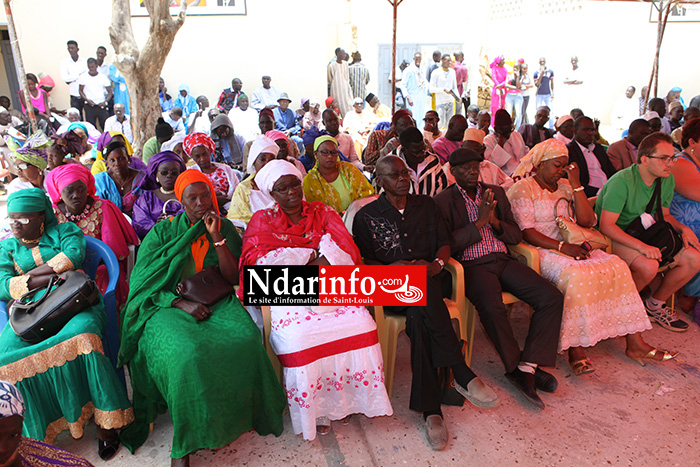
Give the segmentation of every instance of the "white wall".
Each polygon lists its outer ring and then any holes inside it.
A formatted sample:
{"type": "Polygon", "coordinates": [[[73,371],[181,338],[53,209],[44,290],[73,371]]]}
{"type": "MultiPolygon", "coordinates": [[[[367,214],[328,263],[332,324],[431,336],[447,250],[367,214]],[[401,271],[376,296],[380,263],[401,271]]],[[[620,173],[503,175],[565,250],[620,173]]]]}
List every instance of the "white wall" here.
{"type": "MultiPolygon", "coordinates": [[[[655,46],[656,25],[648,22],[650,4],[634,2],[564,1],[519,0],[520,15],[510,19],[491,18],[490,13],[494,7],[504,3],[475,0],[405,0],[399,7],[397,41],[407,43],[464,43],[465,61],[471,68],[473,90],[479,82],[478,62],[481,51],[492,57],[502,53],[511,59],[524,57],[534,72],[539,56],[544,55],[560,80],[566,72],[570,55],[576,54],[585,73],[588,98],[583,110],[606,121],[615,100],[630,83],[640,89],[649,79],[655,46]],[[573,4],[573,11],[559,14],[541,14],[542,6],[553,3],[573,4]]],[[[245,92],[251,93],[259,85],[261,74],[270,74],[276,87],[289,93],[297,106],[301,97],[326,97],[326,67],[337,45],[352,50],[352,25],[357,29],[356,44],[374,75],[368,90],[376,91],[378,44],[392,42],[392,7],[386,0],[247,0],[247,16],[189,16],[177,36],[162,73],[172,95],[180,82],[188,82],[194,95],[206,94],[213,103],[235,75],[243,80],[245,92]]],[[[68,105],[68,87],[60,84],[59,61],[67,55],[65,43],[68,39],[78,40],[83,56],[93,56],[97,45],[107,45],[109,61],[113,54],[108,35],[112,3],[106,0],[22,0],[12,2],[26,71],[49,73],[58,84],[52,96],[59,108],[68,105]]],[[[699,75],[700,63],[685,51],[693,38],[700,37],[700,23],[669,23],[661,54],[660,93],[662,97],[672,86],[682,86],[686,102],[700,92],[699,75]]],[[[142,44],[147,36],[148,18],[136,17],[132,21],[137,40],[142,44]]],[[[4,12],[0,12],[0,22],[4,20],[4,12]]]]}

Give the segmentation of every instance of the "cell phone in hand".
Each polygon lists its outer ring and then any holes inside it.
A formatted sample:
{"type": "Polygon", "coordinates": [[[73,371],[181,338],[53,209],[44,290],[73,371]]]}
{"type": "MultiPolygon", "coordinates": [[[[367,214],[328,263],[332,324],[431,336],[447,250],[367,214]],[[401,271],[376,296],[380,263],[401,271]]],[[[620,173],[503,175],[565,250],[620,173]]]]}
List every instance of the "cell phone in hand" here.
{"type": "Polygon", "coordinates": [[[592,249],[592,247],[589,242],[585,241],[579,246],[582,248],[587,252],[590,252],[592,249]]]}

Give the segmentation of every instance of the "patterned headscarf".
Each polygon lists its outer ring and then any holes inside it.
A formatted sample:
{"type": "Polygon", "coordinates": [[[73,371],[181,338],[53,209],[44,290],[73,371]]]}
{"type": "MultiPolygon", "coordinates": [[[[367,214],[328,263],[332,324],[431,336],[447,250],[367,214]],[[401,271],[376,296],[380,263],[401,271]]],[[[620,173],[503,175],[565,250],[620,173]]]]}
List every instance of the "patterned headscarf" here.
{"type": "Polygon", "coordinates": [[[48,157],[46,149],[51,146],[51,140],[47,137],[43,131],[39,130],[31,135],[21,147],[11,138],[7,138],[7,145],[13,152],[13,159],[20,160],[37,167],[41,170],[45,170],[48,164],[48,157]]]}
{"type": "Polygon", "coordinates": [[[520,162],[519,166],[515,170],[512,178],[528,176],[533,169],[539,166],[542,162],[560,157],[568,157],[568,150],[565,144],[555,138],[551,138],[534,146],[520,162]]]}
{"type": "Polygon", "coordinates": [[[25,411],[25,405],[21,394],[15,386],[8,382],[0,381],[0,417],[4,418],[17,415],[24,417],[25,411]]]}
{"type": "Polygon", "coordinates": [[[95,197],[96,192],[95,181],[94,177],[88,168],[80,164],[65,164],[54,169],[49,172],[46,182],[46,187],[53,204],[56,205],[61,201],[61,193],[64,188],[77,181],[82,181],[87,187],[88,196],[95,197]]]}
{"type": "Polygon", "coordinates": [[[183,143],[183,148],[188,156],[190,156],[193,149],[198,146],[205,146],[209,151],[212,155],[214,153],[216,146],[213,140],[208,136],[204,133],[198,132],[186,136],[183,143]]]}

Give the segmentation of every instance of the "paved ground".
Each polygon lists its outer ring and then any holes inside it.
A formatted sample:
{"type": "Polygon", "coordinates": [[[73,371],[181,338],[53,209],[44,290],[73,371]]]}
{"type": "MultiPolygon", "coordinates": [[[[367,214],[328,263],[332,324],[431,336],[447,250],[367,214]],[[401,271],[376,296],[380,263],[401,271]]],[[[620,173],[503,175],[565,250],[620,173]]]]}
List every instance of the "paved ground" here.
{"type": "MultiPolygon", "coordinates": [[[[574,377],[564,357],[559,357],[554,373],[561,383],[557,393],[543,395],[547,408],[541,411],[533,407],[505,380],[499,358],[479,327],[476,334],[473,369],[499,393],[502,405],[492,410],[482,410],[469,405],[443,408],[451,439],[448,448],[441,452],[430,451],[423,438],[419,415],[408,410],[410,371],[408,338],[401,335],[393,400],[394,416],[373,419],[356,416],[348,426],[333,425],[333,431],[327,436],[308,443],[293,434],[288,416],[285,420],[285,432],[278,438],[247,433],[217,452],[203,451],[193,455],[192,466],[269,465],[388,466],[470,465],[489,466],[516,465],[549,465],[578,466],[587,465],[684,466],[699,465],[700,442],[696,439],[700,422],[700,328],[693,323],[688,332],[675,334],[656,326],[644,336],[650,344],[683,352],[677,360],[661,364],[651,362],[644,368],[624,356],[624,339],[620,338],[603,342],[588,352],[598,370],[593,375],[574,377]]],[[[105,464],[97,458],[94,425],[89,426],[82,440],[73,440],[64,432],[56,442],[59,446],[81,454],[99,466],[168,466],[173,426],[167,416],[160,416],[147,442],[134,456],[122,447],[115,459],[105,464]]],[[[527,329],[528,315],[518,307],[511,318],[521,339],[527,329]]]]}

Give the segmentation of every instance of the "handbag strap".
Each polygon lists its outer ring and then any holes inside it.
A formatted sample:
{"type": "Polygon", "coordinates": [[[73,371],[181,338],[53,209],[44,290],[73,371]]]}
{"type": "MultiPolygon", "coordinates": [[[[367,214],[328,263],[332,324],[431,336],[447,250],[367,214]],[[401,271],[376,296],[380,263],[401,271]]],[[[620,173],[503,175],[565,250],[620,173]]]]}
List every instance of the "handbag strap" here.
{"type": "Polygon", "coordinates": [[[23,295],[17,300],[13,303],[12,307],[15,308],[27,310],[34,308],[42,304],[46,300],[49,295],[50,290],[62,279],[57,275],[53,275],[49,281],[46,286],[38,287],[29,291],[23,295]],[[38,300],[34,302],[29,303],[25,303],[24,300],[26,298],[33,295],[42,290],[46,290],[46,293],[38,300]]]}
{"type": "Polygon", "coordinates": [[[573,211],[573,205],[572,207],[573,202],[564,197],[560,197],[556,202],[554,206],[554,218],[555,220],[558,216],[558,206],[560,202],[560,201],[564,200],[566,202],[569,209],[569,218],[573,221],[574,212],[573,211]]]}
{"type": "Polygon", "coordinates": [[[662,211],[661,206],[661,181],[659,177],[655,181],[654,191],[646,207],[645,212],[651,215],[654,210],[654,205],[656,205],[655,213],[657,221],[663,219],[662,211]]]}

